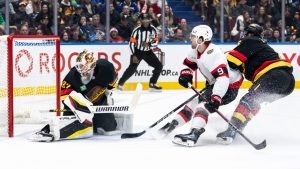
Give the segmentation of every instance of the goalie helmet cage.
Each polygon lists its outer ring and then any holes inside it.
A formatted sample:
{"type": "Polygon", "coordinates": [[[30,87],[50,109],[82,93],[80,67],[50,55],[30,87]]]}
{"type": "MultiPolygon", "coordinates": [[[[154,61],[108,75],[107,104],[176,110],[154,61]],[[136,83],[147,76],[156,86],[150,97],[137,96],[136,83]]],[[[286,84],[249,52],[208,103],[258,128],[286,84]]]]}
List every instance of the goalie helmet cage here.
{"type": "MultiPolygon", "coordinates": [[[[57,110],[60,110],[60,56],[60,40],[58,36],[51,35],[47,36],[43,36],[27,35],[26,36],[20,35],[13,35],[9,36],[0,36],[0,49],[2,54],[0,54],[0,68],[3,74],[2,83],[0,78],[0,129],[0,134],[10,137],[14,137],[14,111],[15,97],[14,93],[16,90],[14,84],[14,72],[14,68],[20,71],[23,66],[17,65],[17,60],[20,61],[23,54],[28,57],[26,61],[31,63],[27,71],[22,75],[27,76],[30,68],[32,71],[32,63],[35,63],[28,56],[38,57],[36,54],[28,54],[28,50],[33,53],[44,52],[50,50],[49,54],[53,52],[52,65],[53,68],[55,63],[55,70],[53,74],[55,74],[55,78],[52,89],[55,96],[55,102],[57,110]],[[19,51],[20,45],[22,50],[19,51]],[[14,54],[18,52],[18,56],[14,54]],[[5,116],[1,116],[2,113],[5,116]]],[[[34,83],[39,80],[34,77],[30,83],[34,83]]],[[[50,90],[48,86],[43,86],[43,90],[50,90]]],[[[38,58],[33,59],[39,59],[41,65],[41,56],[38,58]]],[[[57,115],[61,114],[57,111],[57,115]]]]}

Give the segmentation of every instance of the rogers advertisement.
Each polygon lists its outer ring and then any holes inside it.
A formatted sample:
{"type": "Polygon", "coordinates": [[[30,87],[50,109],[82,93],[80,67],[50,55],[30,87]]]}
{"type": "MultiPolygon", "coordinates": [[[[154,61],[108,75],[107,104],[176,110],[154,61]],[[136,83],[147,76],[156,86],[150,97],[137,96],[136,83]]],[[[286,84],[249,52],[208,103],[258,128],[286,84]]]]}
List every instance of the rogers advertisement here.
{"type": "MultiPolygon", "coordinates": [[[[14,53],[14,64],[15,78],[18,82],[19,78],[21,83],[15,83],[19,88],[28,85],[32,86],[32,80],[34,80],[40,85],[45,85],[46,82],[42,80],[35,80],[41,76],[46,77],[47,81],[51,81],[55,82],[55,73],[56,69],[55,64],[55,57],[53,52],[53,48],[49,49],[46,47],[39,46],[35,47],[27,47],[22,45],[15,48],[14,53]],[[24,81],[24,77],[30,79],[24,81]]],[[[60,57],[61,61],[61,65],[60,69],[61,73],[61,80],[66,75],[72,66],[74,66],[75,60],[79,53],[85,49],[94,53],[95,58],[104,58],[112,62],[119,73],[120,77],[129,65],[130,53],[128,44],[79,44],[73,45],[68,44],[66,45],[61,45],[61,52],[60,57]]],[[[165,54],[165,65],[158,81],[161,82],[177,82],[181,65],[187,53],[190,48],[190,44],[159,44],[159,46],[165,54]]],[[[300,81],[300,50],[297,49],[300,45],[288,44],[282,44],[278,45],[271,45],[281,56],[291,62],[294,67],[294,74],[297,81],[300,81]]],[[[136,72],[127,82],[149,82],[153,68],[149,66],[142,60],[136,72]]],[[[234,48],[235,44],[219,44],[220,48],[225,52],[234,48]]],[[[198,72],[198,81],[203,81],[203,79],[198,72]]]]}

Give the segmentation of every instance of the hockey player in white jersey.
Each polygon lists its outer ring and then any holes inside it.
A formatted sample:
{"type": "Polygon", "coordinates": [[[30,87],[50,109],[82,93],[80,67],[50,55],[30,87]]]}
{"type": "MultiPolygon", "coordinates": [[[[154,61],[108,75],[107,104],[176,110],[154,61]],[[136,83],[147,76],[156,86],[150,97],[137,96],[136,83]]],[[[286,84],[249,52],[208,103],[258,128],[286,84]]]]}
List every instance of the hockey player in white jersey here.
{"type": "Polygon", "coordinates": [[[191,130],[188,134],[183,134],[175,135],[173,142],[177,144],[188,146],[194,146],[200,136],[205,130],[204,128],[207,123],[209,112],[213,114],[214,109],[218,109],[220,105],[228,104],[235,99],[238,93],[238,90],[243,80],[242,75],[237,71],[230,70],[225,56],[218,46],[211,43],[212,35],[212,31],[210,27],[206,25],[201,25],[194,27],[191,33],[191,46],[192,48],[188,55],[183,62],[183,67],[180,73],[179,84],[187,88],[192,84],[193,75],[193,71],[199,70],[206,79],[206,88],[202,94],[208,101],[206,104],[197,98],[186,105],[175,117],[172,122],[165,125],[161,130],[167,134],[177,127],[186,123],[192,119],[191,130]]]}

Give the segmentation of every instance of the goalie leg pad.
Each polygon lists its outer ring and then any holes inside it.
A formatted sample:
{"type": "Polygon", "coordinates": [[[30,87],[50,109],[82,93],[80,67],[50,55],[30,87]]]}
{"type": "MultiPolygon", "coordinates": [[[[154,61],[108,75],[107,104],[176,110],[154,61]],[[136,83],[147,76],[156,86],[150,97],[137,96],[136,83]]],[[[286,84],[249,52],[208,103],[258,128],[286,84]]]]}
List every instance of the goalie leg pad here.
{"type": "Polygon", "coordinates": [[[121,130],[120,131],[125,133],[130,132],[132,132],[133,126],[133,114],[125,114],[117,113],[116,112],[115,117],[117,124],[117,130],[121,130]]]}
{"type": "Polygon", "coordinates": [[[54,117],[49,124],[45,126],[42,130],[33,134],[30,138],[30,140],[34,141],[43,142],[48,142],[55,141],[63,139],[73,139],[84,138],[93,136],[92,127],[93,129],[92,123],[85,121],[84,123],[80,123],[76,116],[61,116],[59,117],[54,117]]]}

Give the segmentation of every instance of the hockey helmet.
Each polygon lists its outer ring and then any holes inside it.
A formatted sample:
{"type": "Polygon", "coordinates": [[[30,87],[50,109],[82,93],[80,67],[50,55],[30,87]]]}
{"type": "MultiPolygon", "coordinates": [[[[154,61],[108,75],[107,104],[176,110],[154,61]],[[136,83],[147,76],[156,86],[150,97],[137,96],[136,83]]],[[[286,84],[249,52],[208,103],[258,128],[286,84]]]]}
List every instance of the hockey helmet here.
{"type": "Polygon", "coordinates": [[[91,51],[90,53],[86,50],[84,50],[84,51],[80,53],[76,59],[76,66],[75,66],[77,70],[82,76],[86,76],[90,75],[90,74],[94,69],[96,66],[96,62],[93,56],[93,54],[91,51]]]}
{"type": "Polygon", "coordinates": [[[213,34],[212,30],[209,26],[205,25],[199,25],[197,26],[192,29],[191,36],[195,36],[197,39],[201,37],[202,37],[204,41],[211,41],[213,34]]]}
{"type": "Polygon", "coordinates": [[[256,36],[262,37],[263,33],[263,29],[260,25],[254,23],[250,24],[250,25],[246,27],[244,31],[245,35],[248,35],[248,33],[252,33],[255,37],[256,36]]]}

